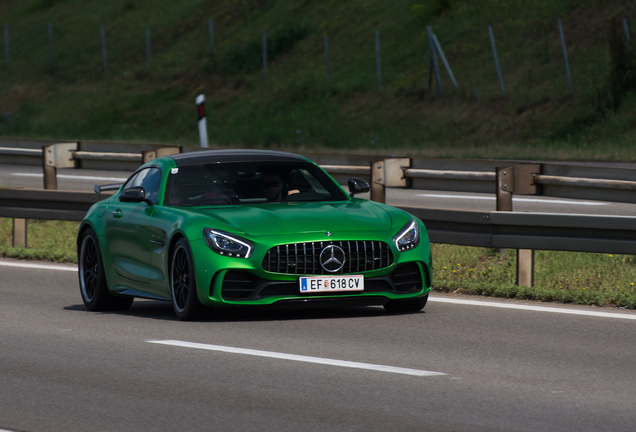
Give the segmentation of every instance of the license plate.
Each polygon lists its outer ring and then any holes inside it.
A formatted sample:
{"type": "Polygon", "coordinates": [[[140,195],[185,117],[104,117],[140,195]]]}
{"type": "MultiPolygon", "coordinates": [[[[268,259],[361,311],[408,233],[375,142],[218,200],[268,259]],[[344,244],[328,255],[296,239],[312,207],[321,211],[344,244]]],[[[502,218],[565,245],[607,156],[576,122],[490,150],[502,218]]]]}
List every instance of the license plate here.
{"type": "Polygon", "coordinates": [[[360,291],[364,291],[364,279],[363,275],[352,275],[348,276],[344,275],[342,276],[326,276],[304,277],[299,277],[300,289],[300,293],[325,292],[360,291]]]}

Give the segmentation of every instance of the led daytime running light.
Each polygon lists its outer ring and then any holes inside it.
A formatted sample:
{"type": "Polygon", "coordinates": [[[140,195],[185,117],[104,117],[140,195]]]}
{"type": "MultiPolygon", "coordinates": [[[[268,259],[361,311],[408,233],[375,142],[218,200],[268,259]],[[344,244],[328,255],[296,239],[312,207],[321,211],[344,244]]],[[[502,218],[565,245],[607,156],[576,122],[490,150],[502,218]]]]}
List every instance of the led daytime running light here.
{"type": "Polygon", "coordinates": [[[412,220],[404,226],[393,239],[397,248],[401,252],[415,248],[419,243],[420,236],[419,233],[419,228],[415,220],[412,220]]]}
{"type": "Polygon", "coordinates": [[[204,238],[209,247],[218,254],[231,257],[244,258],[249,258],[253,250],[253,245],[246,240],[223,231],[206,228],[203,231],[204,238]]]}

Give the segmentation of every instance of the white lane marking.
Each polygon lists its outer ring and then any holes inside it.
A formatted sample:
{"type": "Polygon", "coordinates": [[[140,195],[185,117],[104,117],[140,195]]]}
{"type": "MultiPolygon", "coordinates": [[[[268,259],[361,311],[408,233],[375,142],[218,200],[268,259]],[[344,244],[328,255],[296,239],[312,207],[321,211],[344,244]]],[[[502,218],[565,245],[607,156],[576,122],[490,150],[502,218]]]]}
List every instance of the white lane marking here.
{"type": "MultiPolygon", "coordinates": [[[[65,179],[80,180],[86,180],[109,181],[118,181],[122,182],[127,180],[127,178],[111,177],[82,176],[62,175],[58,174],[57,178],[65,179]]],[[[43,177],[43,174],[35,173],[12,173],[12,175],[24,177],[43,177]]]]}
{"type": "Polygon", "coordinates": [[[34,264],[28,263],[16,262],[0,261],[0,266],[4,266],[25,268],[40,269],[53,270],[70,271],[77,272],[78,270],[77,266],[51,265],[34,264]]]}
{"type": "Polygon", "coordinates": [[[485,301],[480,301],[456,299],[433,297],[429,297],[429,302],[434,302],[454,304],[475,306],[479,306],[500,308],[552,313],[556,313],[587,316],[619,319],[636,320],[636,314],[613,313],[605,312],[588,311],[564,308],[560,308],[526,305],[522,305],[485,301]]]}
{"type": "MultiPolygon", "coordinates": [[[[608,205],[608,203],[602,202],[576,201],[553,200],[513,197],[513,201],[522,202],[535,202],[551,204],[562,204],[577,205],[600,206],[608,205]]],[[[495,201],[496,197],[473,196],[461,195],[430,194],[416,194],[419,196],[433,198],[459,199],[478,200],[484,200],[495,201]]]]}
{"type": "Polygon", "coordinates": [[[319,364],[343,367],[363,369],[391,373],[419,376],[432,376],[447,375],[444,373],[380,365],[339,360],[299,355],[257,350],[205,344],[173,340],[148,340],[145,342],[174,346],[215,351],[229,353],[248,355],[271,358],[296,361],[319,364]]]}
{"type": "Polygon", "coordinates": [[[563,204],[576,205],[599,206],[603,206],[608,205],[608,203],[602,202],[577,201],[552,200],[539,199],[527,198],[519,198],[513,197],[513,201],[524,202],[532,202],[552,204],[563,204]]]}

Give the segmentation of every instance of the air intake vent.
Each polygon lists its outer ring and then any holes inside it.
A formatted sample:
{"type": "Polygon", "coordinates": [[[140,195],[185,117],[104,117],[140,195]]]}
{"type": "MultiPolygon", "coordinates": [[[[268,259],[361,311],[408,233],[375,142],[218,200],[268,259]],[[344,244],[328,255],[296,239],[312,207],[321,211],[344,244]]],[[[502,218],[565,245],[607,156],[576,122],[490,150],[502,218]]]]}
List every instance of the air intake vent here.
{"type": "Polygon", "coordinates": [[[248,272],[242,271],[228,271],[225,275],[222,286],[222,297],[228,299],[242,299],[251,296],[254,291],[254,287],[257,280],[255,276],[248,272]]]}
{"type": "Polygon", "coordinates": [[[420,270],[416,263],[411,263],[401,266],[392,273],[392,276],[395,292],[403,292],[418,291],[422,289],[422,278],[420,270]]]}

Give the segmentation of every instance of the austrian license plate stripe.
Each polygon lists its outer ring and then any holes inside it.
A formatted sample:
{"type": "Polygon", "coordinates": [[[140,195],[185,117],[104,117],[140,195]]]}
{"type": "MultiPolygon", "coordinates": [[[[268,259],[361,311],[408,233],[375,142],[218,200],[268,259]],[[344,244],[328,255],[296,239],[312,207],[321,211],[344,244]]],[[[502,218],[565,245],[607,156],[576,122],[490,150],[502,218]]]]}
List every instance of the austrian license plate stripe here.
{"type": "Polygon", "coordinates": [[[355,292],[364,291],[364,279],[363,275],[344,275],[340,276],[326,276],[304,277],[299,278],[300,290],[301,293],[334,292],[350,291],[355,292]]]}

